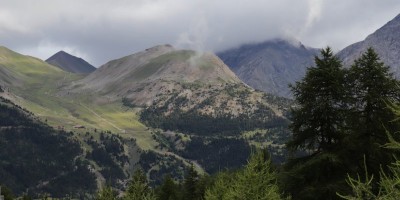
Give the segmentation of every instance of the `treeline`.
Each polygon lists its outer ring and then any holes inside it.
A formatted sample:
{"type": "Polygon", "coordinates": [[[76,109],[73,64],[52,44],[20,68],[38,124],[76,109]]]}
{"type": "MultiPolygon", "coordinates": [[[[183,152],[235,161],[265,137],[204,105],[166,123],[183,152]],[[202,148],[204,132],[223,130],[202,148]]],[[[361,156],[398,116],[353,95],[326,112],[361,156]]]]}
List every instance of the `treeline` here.
{"type": "Polygon", "coordinates": [[[167,105],[163,107],[152,106],[143,110],[140,115],[140,120],[150,127],[160,128],[164,130],[168,130],[177,131],[188,134],[195,134],[201,136],[211,136],[220,135],[225,136],[234,135],[238,135],[247,130],[253,130],[257,128],[264,129],[287,126],[289,122],[285,118],[274,116],[272,112],[263,107],[262,110],[257,110],[254,114],[254,116],[250,116],[246,114],[241,114],[238,116],[234,116],[227,114],[215,116],[216,117],[200,113],[194,109],[188,112],[175,108],[167,117],[165,114],[168,108],[167,105]]]}

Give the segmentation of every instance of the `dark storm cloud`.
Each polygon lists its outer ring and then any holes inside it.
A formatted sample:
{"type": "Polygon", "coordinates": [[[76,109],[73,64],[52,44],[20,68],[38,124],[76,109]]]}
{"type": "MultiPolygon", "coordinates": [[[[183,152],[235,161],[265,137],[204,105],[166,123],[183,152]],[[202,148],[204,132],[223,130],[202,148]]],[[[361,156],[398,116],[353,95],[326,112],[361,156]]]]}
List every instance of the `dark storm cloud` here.
{"type": "Polygon", "coordinates": [[[71,0],[67,1],[51,0],[5,0],[0,7],[0,44],[20,52],[45,59],[59,50],[64,50],[85,59],[98,66],[109,60],[133,53],[155,45],[169,43],[178,47],[209,51],[216,51],[235,46],[243,43],[256,42],[278,37],[299,40],[308,46],[320,47],[329,45],[338,50],[354,42],[361,40],[395,16],[400,12],[400,2],[396,0],[355,0],[351,1],[341,0],[255,0],[251,1],[239,0],[221,0],[217,1],[207,0],[119,0],[115,1],[103,0],[71,0]]]}

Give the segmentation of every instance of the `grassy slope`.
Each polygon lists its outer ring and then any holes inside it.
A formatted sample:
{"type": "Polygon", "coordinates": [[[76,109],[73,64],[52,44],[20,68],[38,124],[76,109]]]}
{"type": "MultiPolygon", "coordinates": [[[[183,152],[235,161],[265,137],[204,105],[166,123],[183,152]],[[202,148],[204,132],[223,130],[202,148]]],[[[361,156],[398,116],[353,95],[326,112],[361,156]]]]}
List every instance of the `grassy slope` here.
{"type": "MultiPolygon", "coordinates": [[[[122,107],[121,103],[117,102],[102,104],[93,103],[90,95],[71,96],[60,96],[57,94],[58,88],[69,82],[83,78],[78,75],[65,72],[38,59],[13,52],[3,47],[0,47],[0,77],[11,80],[14,84],[10,88],[11,92],[16,95],[9,95],[14,101],[34,113],[49,124],[56,127],[61,126],[68,130],[72,130],[74,125],[83,125],[89,129],[95,129],[108,130],[115,133],[119,133],[123,136],[129,138],[133,137],[137,139],[138,145],[143,149],[153,149],[156,144],[145,126],[138,121],[137,113],[122,107]],[[7,70],[7,75],[3,72],[7,70]]],[[[81,129],[75,131],[80,131],[84,132],[87,130],[81,129]]],[[[0,84],[8,84],[0,82],[0,84]]]]}

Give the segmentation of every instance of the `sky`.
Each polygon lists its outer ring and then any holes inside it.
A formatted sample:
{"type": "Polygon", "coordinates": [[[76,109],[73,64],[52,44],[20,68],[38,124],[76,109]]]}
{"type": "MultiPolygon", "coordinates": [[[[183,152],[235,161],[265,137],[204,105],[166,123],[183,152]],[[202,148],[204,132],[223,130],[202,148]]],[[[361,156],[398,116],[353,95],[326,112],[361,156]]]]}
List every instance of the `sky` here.
{"type": "Polygon", "coordinates": [[[110,60],[120,58],[159,44],[170,44],[178,48],[217,52],[243,44],[261,42],[271,39],[280,38],[292,41],[299,41],[307,46],[319,48],[329,46],[337,51],[355,42],[360,41],[392,19],[400,13],[400,0],[394,0],[0,0],[0,44],[20,53],[37,57],[44,60],[60,50],[81,57],[97,67],[110,60]]]}

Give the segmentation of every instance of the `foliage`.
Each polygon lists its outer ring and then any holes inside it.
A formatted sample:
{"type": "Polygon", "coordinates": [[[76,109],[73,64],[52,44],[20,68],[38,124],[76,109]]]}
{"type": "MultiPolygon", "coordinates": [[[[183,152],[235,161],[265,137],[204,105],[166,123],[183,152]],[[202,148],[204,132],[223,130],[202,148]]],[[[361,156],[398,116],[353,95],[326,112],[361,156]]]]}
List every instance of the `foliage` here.
{"type": "Polygon", "coordinates": [[[178,191],[179,191],[179,185],[177,185],[171,177],[169,174],[164,177],[164,180],[157,193],[157,199],[160,200],[176,200],[181,198],[181,197],[178,191]]]}
{"type": "Polygon", "coordinates": [[[288,143],[288,147],[293,153],[297,150],[309,151],[308,155],[290,160],[285,166],[286,170],[283,179],[285,189],[291,193],[293,197],[300,199],[319,199],[329,197],[336,197],[336,191],[341,190],[340,185],[343,181],[345,177],[345,171],[341,158],[337,153],[340,147],[345,134],[344,129],[345,123],[344,110],[346,93],[345,86],[345,72],[338,58],[334,56],[330,48],[321,50],[321,57],[315,57],[316,67],[309,68],[304,78],[294,86],[291,86],[298,106],[292,110],[292,123],[290,127],[293,132],[293,137],[288,143]]]}
{"type": "Polygon", "coordinates": [[[73,193],[77,195],[81,192],[86,193],[91,193],[96,189],[95,176],[88,169],[88,164],[80,161],[79,156],[82,152],[80,145],[73,137],[72,133],[68,133],[63,131],[57,131],[50,127],[34,119],[32,114],[26,112],[7,100],[0,98],[0,173],[1,181],[13,190],[16,194],[20,194],[28,189],[30,193],[36,195],[40,193],[46,193],[51,192],[56,197],[63,197],[67,194],[73,193]]]}
{"type": "Polygon", "coordinates": [[[348,76],[351,93],[350,101],[351,107],[349,112],[350,118],[348,123],[351,124],[349,138],[346,142],[346,146],[350,147],[349,151],[354,155],[349,162],[358,162],[357,171],[363,170],[364,166],[363,159],[365,155],[365,164],[368,169],[369,174],[376,176],[372,184],[379,180],[379,173],[382,167],[384,172],[388,171],[387,166],[394,161],[393,157],[394,151],[389,149],[382,149],[381,146],[389,142],[386,132],[393,133],[394,139],[399,140],[400,136],[397,132],[400,128],[400,124],[392,120],[396,117],[392,110],[387,107],[388,102],[398,102],[400,95],[399,83],[389,71],[389,67],[385,66],[373,49],[369,48],[360,58],[355,61],[351,68],[348,76]]]}
{"type": "Polygon", "coordinates": [[[214,173],[227,168],[232,169],[242,167],[245,163],[250,154],[250,147],[246,141],[242,139],[230,138],[211,138],[205,139],[201,137],[196,137],[192,136],[190,141],[185,145],[185,149],[179,152],[179,154],[186,158],[193,160],[197,160],[200,165],[204,166],[205,170],[209,173],[214,173]]]}
{"type": "Polygon", "coordinates": [[[0,192],[1,192],[0,195],[3,195],[4,196],[4,200],[13,200],[14,198],[14,196],[12,192],[9,188],[5,186],[0,184],[1,189],[0,192]]]}
{"type": "Polygon", "coordinates": [[[100,141],[98,142],[92,138],[88,139],[84,141],[92,147],[92,151],[87,153],[86,158],[95,161],[101,168],[100,173],[110,182],[112,186],[116,186],[118,181],[127,178],[124,172],[121,167],[128,162],[128,158],[125,154],[123,146],[123,140],[119,136],[109,133],[100,132],[100,141]]]}
{"type": "MultiPolygon", "coordinates": [[[[363,179],[358,174],[356,179],[348,175],[347,180],[348,185],[352,188],[352,195],[346,195],[338,194],[341,198],[349,200],[362,200],[366,199],[387,200],[396,200],[400,195],[400,162],[397,158],[389,167],[388,173],[381,169],[380,174],[380,180],[378,184],[378,192],[374,191],[373,181],[374,179],[374,175],[369,175],[368,168],[366,164],[364,164],[365,170],[364,168],[365,174],[363,179]]],[[[383,146],[384,148],[391,149],[396,151],[400,151],[400,143],[395,140],[390,133],[386,133],[388,134],[389,142],[383,146]]],[[[388,106],[390,110],[392,110],[396,117],[395,121],[399,121],[400,113],[400,106],[389,102],[388,106]]]]}
{"type": "Polygon", "coordinates": [[[177,159],[175,156],[171,155],[163,154],[159,154],[153,151],[144,151],[140,156],[139,164],[143,170],[149,173],[149,177],[151,181],[150,183],[152,186],[157,185],[161,185],[164,174],[169,174],[173,177],[178,180],[183,180],[184,176],[184,172],[187,167],[182,160],[177,159]]]}
{"type": "Polygon", "coordinates": [[[321,57],[315,57],[316,67],[309,68],[305,77],[292,88],[298,106],[292,111],[292,125],[293,137],[288,143],[288,147],[295,155],[297,150],[303,150],[308,154],[290,160],[285,165],[285,171],[281,176],[281,183],[285,190],[298,199],[335,199],[339,198],[335,193],[347,194],[352,191],[344,181],[347,174],[354,175],[358,172],[363,170],[363,158],[365,154],[365,164],[370,171],[362,178],[375,177],[369,181],[375,195],[378,191],[376,186],[379,181],[380,168],[385,173],[389,171],[387,165],[393,161],[393,155],[394,151],[380,147],[389,141],[386,132],[394,133],[394,138],[398,138],[399,123],[392,121],[395,117],[392,111],[387,108],[387,102],[398,101],[399,93],[398,81],[394,79],[377,55],[372,49],[368,49],[355,63],[350,69],[343,69],[340,61],[336,58],[329,47],[321,51],[321,57]]]}
{"type": "Polygon", "coordinates": [[[111,186],[103,186],[103,187],[98,193],[95,199],[98,200],[117,200],[117,194],[113,189],[111,186]]]}
{"type": "Polygon", "coordinates": [[[260,199],[258,200],[282,199],[281,195],[279,192],[278,186],[276,182],[277,175],[272,169],[270,160],[267,155],[266,151],[258,151],[252,155],[248,163],[244,168],[244,169],[238,172],[233,176],[227,173],[220,174],[212,187],[206,191],[205,198],[207,200],[249,200],[260,199]]]}
{"type": "Polygon", "coordinates": [[[146,176],[142,170],[138,170],[136,171],[135,171],[128,185],[124,199],[127,200],[155,200],[156,198],[151,188],[149,187],[146,176]]]}

